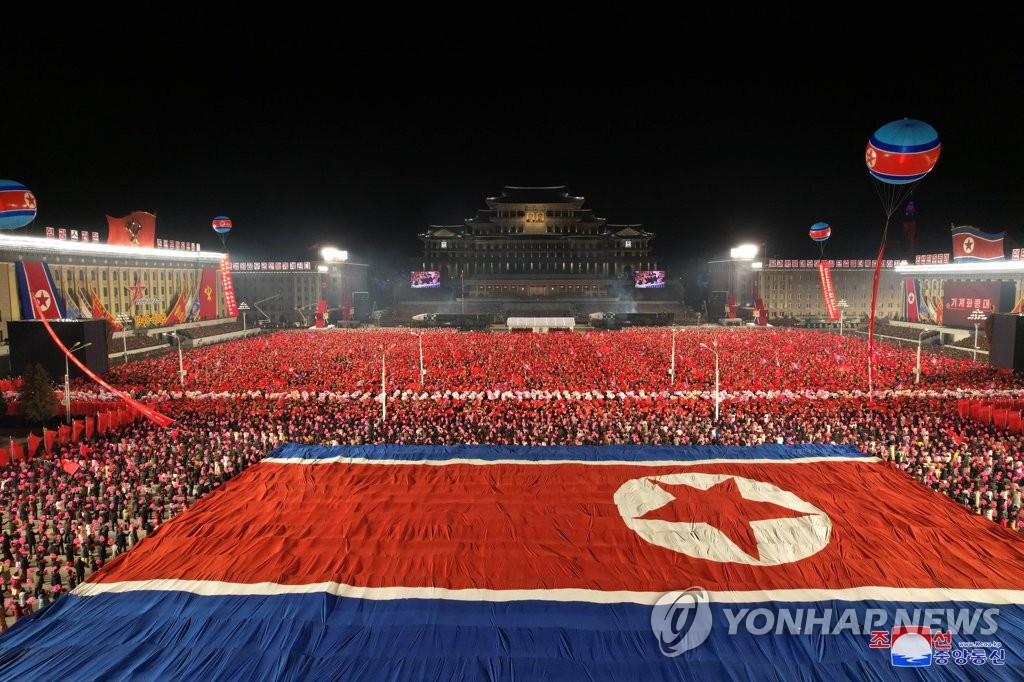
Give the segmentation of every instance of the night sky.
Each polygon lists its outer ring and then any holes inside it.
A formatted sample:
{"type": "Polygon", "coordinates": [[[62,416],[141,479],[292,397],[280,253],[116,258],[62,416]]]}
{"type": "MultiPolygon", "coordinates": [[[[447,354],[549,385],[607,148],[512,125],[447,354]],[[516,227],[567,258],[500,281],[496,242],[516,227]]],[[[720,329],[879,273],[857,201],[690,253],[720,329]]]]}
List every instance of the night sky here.
{"type": "MultiPolygon", "coordinates": [[[[906,117],[923,120],[938,130],[943,146],[938,166],[915,189],[920,252],[948,251],[950,223],[1006,232],[1008,247],[1024,242],[1024,132],[1021,83],[1024,58],[1013,50],[945,51],[945,57],[902,66],[848,58],[827,59],[813,50],[796,58],[722,59],[699,52],[657,57],[611,46],[553,50],[526,41],[515,50],[475,49],[339,50],[334,47],[271,50],[236,44],[225,50],[146,48],[127,61],[117,52],[58,42],[7,54],[6,82],[13,72],[30,85],[22,99],[0,103],[5,138],[0,153],[0,178],[21,181],[36,193],[40,211],[35,222],[17,233],[41,235],[45,225],[107,232],[105,214],[120,216],[137,209],[157,213],[157,236],[199,242],[208,250],[222,249],[209,220],[225,214],[235,222],[226,244],[236,259],[313,259],[319,245],[334,245],[381,269],[405,270],[420,252],[416,235],[430,224],[455,224],[470,216],[505,185],[565,185],[611,223],[640,223],[657,235],[654,247],[673,277],[682,277],[715,253],[746,240],[764,243],[769,256],[816,258],[818,247],[806,236],[810,224],[824,220],[834,228],[825,256],[871,258],[877,251],[886,217],[862,158],[868,137],[885,123],[906,117]]],[[[902,257],[898,214],[890,236],[890,256],[902,257]]]]}

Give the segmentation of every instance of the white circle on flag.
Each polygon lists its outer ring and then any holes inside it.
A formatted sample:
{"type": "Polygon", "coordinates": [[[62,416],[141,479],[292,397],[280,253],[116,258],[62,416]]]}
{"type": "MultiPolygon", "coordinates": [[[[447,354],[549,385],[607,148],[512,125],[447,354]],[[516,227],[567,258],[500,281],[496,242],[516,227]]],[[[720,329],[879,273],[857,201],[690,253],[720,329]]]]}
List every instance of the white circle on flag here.
{"type": "Polygon", "coordinates": [[[625,482],[614,494],[614,500],[625,523],[645,541],[695,558],[718,562],[729,562],[765,566],[781,565],[801,560],[813,555],[825,548],[831,539],[832,522],[826,513],[792,493],[762,481],[723,474],[682,473],[633,479],[625,482]],[[749,524],[757,543],[757,557],[753,556],[741,548],[726,534],[714,526],[702,521],[671,521],[640,518],[674,501],[675,497],[657,484],[684,485],[703,492],[732,478],[743,499],[756,503],[768,503],[803,514],[795,517],[752,520],[749,524]]]}
{"type": "Polygon", "coordinates": [[[909,291],[907,296],[907,300],[909,304],[913,305],[916,301],[916,299],[915,295],[913,291],[909,291]]]}
{"type": "Polygon", "coordinates": [[[40,289],[34,293],[34,297],[41,311],[44,312],[48,311],[51,305],[52,299],[49,293],[45,290],[40,289]]]}
{"type": "Polygon", "coordinates": [[[965,253],[969,253],[973,252],[975,246],[974,241],[972,237],[969,236],[964,239],[963,245],[963,249],[965,253]]]}

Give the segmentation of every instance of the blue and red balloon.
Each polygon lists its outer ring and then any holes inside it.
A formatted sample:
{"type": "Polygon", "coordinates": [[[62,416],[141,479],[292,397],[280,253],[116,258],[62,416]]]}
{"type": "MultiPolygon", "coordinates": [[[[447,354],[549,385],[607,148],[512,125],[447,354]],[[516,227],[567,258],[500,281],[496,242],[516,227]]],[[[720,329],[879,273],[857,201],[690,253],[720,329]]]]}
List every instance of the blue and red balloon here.
{"type": "Polygon", "coordinates": [[[918,120],[906,118],[888,123],[877,130],[869,139],[864,157],[871,176],[884,183],[898,185],[913,183],[920,180],[935,167],[941,151],[941,144],[936,130],[928,124],[918,120]]]}
{"type": "Polygon", "coordinates": [[[228,234],[232,228],[232,220],[226,216],[217,216],[211,221],[212,228],[219,236],[223,246],[226,248],[226,239],[228,234]]]}
{"type": "Polygon", "coordinates": [[[230,232],[232,228],[232,223],[231,219],[225,216],[218,216],[213,219],[212,223],[212,227],[215,232],[219,234],[226,234],[230,232]]]}
{"type": "Polygon", "coordinates": [[[7,230],[16,229],[27,226],[35,219],[37,212],[37,206],[35,196],[27,187],[20,183],[8,180],[0,180],[0,229],[7,230]]]}
{"type": "Polygon", "coordinates": [[[810,227],[809,234],[810,238],[816,242],[823,243],[831,236],[831,228],[826,222],[818,222],[810,227]]]}

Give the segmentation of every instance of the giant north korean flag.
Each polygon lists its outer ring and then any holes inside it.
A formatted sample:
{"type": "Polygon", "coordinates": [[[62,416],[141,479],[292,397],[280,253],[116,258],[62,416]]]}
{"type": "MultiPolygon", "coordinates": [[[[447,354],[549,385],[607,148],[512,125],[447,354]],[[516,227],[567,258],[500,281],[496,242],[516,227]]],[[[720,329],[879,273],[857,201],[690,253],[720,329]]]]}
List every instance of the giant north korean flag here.
{"type": "Polygon", "coordinates": [[[48,608],[19,622],[0,641],[0,679],[515,679],[700,680],[887,679],[893,676],[1020,679],[1024,596],[1024,543],[1018,535],[968,511],[888,465],[846,446],[676,447],[305,446],[286,444],[212,493],[48,608]]]}

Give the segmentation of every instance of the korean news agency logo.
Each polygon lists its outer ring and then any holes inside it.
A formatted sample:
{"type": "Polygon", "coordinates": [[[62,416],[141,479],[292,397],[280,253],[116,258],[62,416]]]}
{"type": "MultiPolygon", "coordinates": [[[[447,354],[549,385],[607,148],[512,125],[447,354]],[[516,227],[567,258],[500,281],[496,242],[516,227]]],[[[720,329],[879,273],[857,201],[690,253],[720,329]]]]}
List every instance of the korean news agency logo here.
{"type": "Polygon", "coordinates": [[[944,648],[950,648],[950,639],[948,633],[937,632],[934,641],[929,627],[904,626],[895,628],[891,632],[891,662],[894,667],[922,667],[931,665],[933,646],[944,648]]]}
{"type": "MultiPolygon", "coordinates": [[[[824,635],[862,638],[869,649],[888,650],[892,667],[903,667],[1005,665],[1006,652],[1002,642],[992,639],[974,641],[976,635],[991,636],[997,632],[999,608],[832,608],[828,606],[777,606],[767,603],[760,606],[721,606],[719,614],[723,619],[719,634],[730,636],[745,635],[762,636],[819,636],[824,635]]],[[[651,610],[650,623],[661,654],[667,657],[675,657],[701,646],[710,636],[714,622],[711,606],[712,595],[702,587],[692,587],[686,590],[664,593],[651,610]]]]}
{"type": "Polygon", "coordinates": [[[954,643],[952,631],[935,630],[924,626],[897,626],[889,630],[876,630],[871,632],[869,647],[875,649],[889,649],[892,667],[911,667],[948,666],[952,664],[958,666],[982,666],[987,665],[1000,666],[1005,665],[1006,653],[1001,641],[961,641],[954,643]]]}
{"type": "Polygon", "coordinates": [[[675,591],[664,594],[654,605],[651,615],[651,627],[658,641],[659,648],[662,654],[668,657],[674,657],[699,646],[709,637],[712,626],[712,615],[709,603],[709,595],[703,588],[696,587],[683,591],[675,591]]]}

